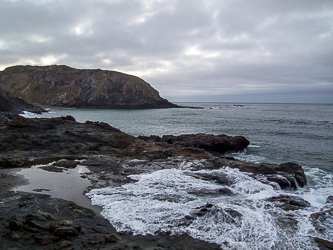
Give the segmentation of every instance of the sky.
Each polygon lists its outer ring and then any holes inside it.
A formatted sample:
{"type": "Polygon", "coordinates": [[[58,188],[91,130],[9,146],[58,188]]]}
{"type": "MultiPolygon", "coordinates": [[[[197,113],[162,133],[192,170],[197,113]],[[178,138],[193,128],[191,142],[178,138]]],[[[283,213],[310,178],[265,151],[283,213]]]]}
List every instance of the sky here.
{"type": "Polygon", "coordinates": [[[287,1],[275,0],[0,0],[0,71],[12,65],[66,65],[81,69],[95,69],[114,70],[140,77],[157,89],[162,97],[174,102],[259,102],[282,103],[333,103],[333,0],[291,0],[287,1]]]}

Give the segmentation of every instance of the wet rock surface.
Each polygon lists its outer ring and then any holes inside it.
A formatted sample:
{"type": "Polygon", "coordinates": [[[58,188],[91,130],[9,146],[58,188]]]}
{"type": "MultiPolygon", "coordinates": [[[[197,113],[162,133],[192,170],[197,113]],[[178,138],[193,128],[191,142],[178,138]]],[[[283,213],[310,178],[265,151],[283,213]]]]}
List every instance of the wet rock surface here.
{"type": "Polygon", "coordinates": [[[310,219],[317,232],[321,233],[320,234],[319,237],[315,238],[315,241],[320,245],[320,249],[333,249],[333,242],[330,242],[320,238],[320,237],[326,235],[324,234],[328,234],[332,235],[333,229],[333,207],[332,196],[329,196],[327,199],[326,205],[318,212],[311,215],[310,219]]]}
{"type": "Polygon", "coordinates": [[[285,195],[278,195],[280,196],[272,197],[265,200],[269,202],[275,203],[274,205],[277,207],[279,207],[286,211],[302,209],[308,207],[310,207],[310,203],[307,201],[297,196],[285,195]]]}
{"type": "Polygon", "coordinates": [[[54,199],[47,195],[37,194],[32,194],[21,192],[6,192],[0,194],[0,238],[1,244],[0,249],[190,249],[218,249],[220,248],[216,245],[197,240],[185,235],[171,236],[167,234],[162,234],[154,236],[135,236],[125,233],[118,233],[109,222],[90,210],[79,206],[74,203],[60,199],[54,199]]]}
{"type": "Polygon", "coordinates": [[[237,136],[233,137],[225,135],[198,134],[188,134],[184,135],[177,136],[169,135],[165,135],[161,138],[157,136],[150,136],[148,137],[142,136],[138,138],[148,141],[162,142],[166,142],[173,145],[178,146],[190,147],[199,148],[209,152],[216,152],[222,154],[228,152],[238,152],[243,150],[249,145],[249,141],[245,138],[241,136],[237,136]]]}
{"type": "MultiPolygon", "coordinates": [[[[47,119],[27,119],[19,116],[0,126],[0,169],[10,169],[14,167],[28,167],[35,164],[49,164],[44,170],[56,172],[76,167],[79,161],[91,171],[80,176],[91,180],[91,185],[86,191],[97,188],[114,187],[137,181],[128,177],[133,174],[149,173],[167,168],[191,169],[193,177],[221,184],[221,189],[212,190],[188,191],[200,196],[234,196],[233,192],[225,186],[233,185],[232,181],[222,174],[214,175],[199,170],[211,170],[229,167],[247,173],[263,183],[284,189],[293,190],[306,185],[307,181],[302,167],[294,163],[276,164],[254,164],[222,156],[221,152],[243,151],[249,143],[244,137],[217,136],[200,134],[196,135],[156,137],[133,137],[105,123],[93,122],[79,123],[71,116],[47,119]]],[[[0,175],[0,238],[2,245],[0,249],[220,249],[219,246],[191,238],[187,235],[176,235],[172,236],[167,233],[159,233],[154,236],[134,236],[128,233],[120,233],[106,220],[89,209],[81,207],[71,202],[36,193],[13,192],[8,190],[22,181],[9,173],[0,175]]],[[[216,210],[215,204],[207,204],[196,209],[181,221],[184,225],[190,225],[192,221],[209,213],[218,213],[222,215],[226,223],[241,224],[243,215],[233,209],[216,210]]],[[[295,195],[271,197],[267,201],[287,212],[308,207],[308,202],[295,195]]],[[[314,227],[324,231],[325,218],[332,218],[332,209],[328,208],[320,213],[313,215],[314,227]]],[[[297,222],[294,218],[286,216],[277,218],[277,223],[289,230],[295,230],[297,222]]],[[[332,196],[327,199],[328,206],[332,205],[332,196]]]]}
{"type": "Polygon", "coordinates": [[[274,183],[278,184],[281,189],[296,189],[299,187],[303,187],[307,185],[307,180],[303,168],[299,165],[295,163],[271,164],[267,163],[257,164],[246,162],[228,158],[213,159],[213,164],[217,167],[226,166],[232,168],[236,168],[243,172],[251,173],[254,176],[259,180],[265,183],[274,183]]]}

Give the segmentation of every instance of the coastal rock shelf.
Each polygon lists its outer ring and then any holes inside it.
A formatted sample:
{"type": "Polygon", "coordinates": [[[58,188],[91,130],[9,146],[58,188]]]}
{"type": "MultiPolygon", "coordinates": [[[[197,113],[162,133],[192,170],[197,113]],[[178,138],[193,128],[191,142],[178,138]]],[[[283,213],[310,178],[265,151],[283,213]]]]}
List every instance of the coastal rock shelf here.
{"type": "MultiPolygon", "coordinates": [[[[220,214],[223,222],[237,228],[243,223],[248,223],[243,214],[235,208],[221,208],[216,204],[208,202],[220,197],[230,198],[235,196],[239,189],[251,193],[251,180],[260,189],[263,185],[266,190],[287,190],[292,194],[294,190],[307,186],[307,180],[302,167],[294,163],[274,164],[256,164],[237,160],[231,157],[225,157],[224,153],[244,151],[250,142],[242,136],[213,135],[203,134],[168,136],[133,137],[103,122],[91,122],[79,123],[71,116],[46,119],[47,118],[31,119],[18,116],[0,126],[0,169],[4,170],[20,167],[28,167],[39,164],[50,164],[42,168],[46,171],[60,172],[64,170],[74,168],[79,164],[86,166],[90,172],[82,173],[81,177],[90,181],[91,185],[84,191],[98,205],[103,203],[100,194],[116,192],[120,199],[129,200],[133,198],[132,188],[145,191],[145,199],[151,197],[151,202],[176,202],[182,199],[181,206],[195,202],[199,203],[185,215],[179,214],[180,218],[174,223],[185,230],[182,234],[172,236],[165,230],[156,229],[152,235],[141,235],[133,236],[131,232],[118,233],[120,223],[110,224],[106,219],[113,220],[106,211],[101,212],[104,218],[90,210],[79,206],[72,202],[50,197],[42,187],[38,189],[42,194],[9,191],[19,184],[18,177],[11,174],[1,174],[0,183],[0,240],[7,247],[26,249],[33,248],[52,249],[56,247],[92,248],[143,249],[159,247],[163,249],[219,249],[222,244],[213,244],[195,239],[185,233],[187,227],[195,227],[206,216],[220,214]],[[170,197],[155,193],[162,183],[167,183],[170,190],[178,190],[177,181],[190,186],[183,195],[174,194],[170,197]],[[25,241],[29,241],[25,248],[25,241]]],[[[266,206],[275,206],[283,211],[295,211],[307,209],[310,203],[294,194],[272,196],[264,200],[266,206]]],[[[292,230],[297,227],[297,220],[281,213],[269,215],[276,221],[280,230],[292,230]]],[[[315,227],[320,228],[321,214],[314,214],[311,218],[315,227]]],[[[312,241],[322,245],[328,244],[326,240],[319,237],[312,241]]],[[[124,213],[124,209],[120,207],[120,213],[124,213]]],[[[129,218],[134,215],[129,212],[129,218]]],[[[107,203],[118,202],[111,200],[107,203]]]]}

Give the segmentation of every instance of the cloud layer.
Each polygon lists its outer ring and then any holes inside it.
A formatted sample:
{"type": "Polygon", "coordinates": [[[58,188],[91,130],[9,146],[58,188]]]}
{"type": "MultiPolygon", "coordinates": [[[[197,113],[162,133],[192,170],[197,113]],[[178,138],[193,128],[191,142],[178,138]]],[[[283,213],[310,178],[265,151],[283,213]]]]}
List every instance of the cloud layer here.
{"type": "Polygon", "coordinates": [[[162,96],[174,101],[247,101],[270,102],[333,102],[333,0],[296,0],[290,1],[268,0],[224,0],[93,0],[2,0],[0,4],[0,70],[12,65],[37,65],[64,64],[78,68],[98,68],[119,71],[139,76],[148,82],[159,91],[162,96]]]}

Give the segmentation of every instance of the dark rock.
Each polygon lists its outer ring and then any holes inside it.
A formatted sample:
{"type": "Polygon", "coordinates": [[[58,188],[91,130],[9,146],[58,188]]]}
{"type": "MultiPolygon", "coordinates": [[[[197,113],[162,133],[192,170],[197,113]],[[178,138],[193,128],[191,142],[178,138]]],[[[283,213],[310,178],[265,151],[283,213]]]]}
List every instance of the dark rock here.
{"type": "Polygon", "coordinates": [[[333,203],[333,196],[329,196],[326,201],[326,203],[333,203]]]}
{"type": "Polygon", "coordinates": [[[5,124],[9,121],[13,119],[18,115],[14,113],[2,112],[0,110],[0,126],[1,124],[5,124]]]}
{"type": "Polygon", "coordinates": [[[61,238],[66,238],[76,236],[81,232],[81,227],[75,224],[74,223],[73,221],[69,220],[62,220],[58,222],[50,225],[50,232],[51,232],[56,236],[60,237],[61,238]]]}
{"type": "MultiPolygon", "coordinates": [[[[307,180],[303,168],[299,165],[294,163],[272,164],[264,163],[260,164],[256,164],[237,160],[232,160],[224,158],[214,159],[212,163],[217,167],[221,167],[226,166],[233,168],[237,168],[241,171],[251,173],[256,177],[266,176],[268,182],[273,182],[278,184],[281,189],[296,189],[299,187],[303,187],[307,184],[307,180]]],[[[263,181],[262,178],[259,178],[260,181],[263,181]]]]}
{"type": "Polygon", "coordinates": [[[88,243],[91,244],[99,244],[114,243],[120,241],[120,238],[117,236],[113,234],[104,234],[106,235],[102,235],[92,236],[92,237],[88,239],[88,243]]]}
{"type": "Polygon", "coordinates": [[[71,168],[71,169],[76,167],[78,164],[78,162],[73,160],[61,160],[59,161],[58,161],[52,164],[54,166],[66,168],[71,168]]]}
{"type": "Polygon", "coordinates": [[[40,188],[42,189],[33,189],[34,192],[40,192],[47,191],[51,191],[48,189],[40,188]]]}
{"type": "MultiPolygon", "coordinates": [[[[219,218],[219,221],[220,219],[222,223],[230,223],[240,225],[243,215],[237,211],[230,208],[221,209],[214,206],[213,204],[207,203],[206,205],[202,206],[196,208],[197,211],[194,211],[191,215],[193,218],[205,216],[206,214],[210,213],[211,215],[218,214],[219,218]]],[[[191,220],[193,220],[192,217],[191,220]]]]}
{"type": "Polygon", "coordinates": [[[16,231],[21,229],[23,225],[23,223],[19,221],[14,220],[10,220],[8,223],[9,225],[9,229],[13,231],[16,231]]]}
{"type": "MultiPolygon", "coordinates": [[[[0,112],[2,113],[4,112],[16,114],[22,113],[22,111],[27,111],[35,113],[39,113],[46,112],[45,110],[37,106],[30,104],[29,104],[25,101],[17,97],[16,97],[2,86],[0,84],[0,112]]],[[[0,121],[2,120],[1,118],[0,121]]]]}
{"type": "Polygon", "coordinates": [[[138,136],[138,140],[139,139],[146,141],[160,142],[162,141],[161,137],[155,135],[151,135],[149,136],[138,136]]]}
{"type": "Polygon", "coordinates": [[[243,217],[243,215],[237,211],[229,208],[223,210],[234,219],[239,219],[243,217]]]}
{"type": "Polygon", "coordinates": [[[30,194],[22,192],[6,192],[0,194],[0,200],[5,202],[1,204],[0,215],[0,229],[1,249],[18,249],[22,250],[39,249],[158,249],[162,246],[166,249],[220,249],[218,245],[209,243],[195,239],[185,234],[172,236],[167,233],[158,233],[155,235],[134,235],[130,233],[117,233],[110,223],[100,216],[94,214],[91,210],[78,206],[72,202],[59,199],[54,199],[49,196],[40,194],[30,194]],[[26,202],[26,206],[22,209],[17,205],[22,202],[26,202]],[[41,210],[44,212],[35,212],[41,210]]]}
{"type": "Polygon", "coordinates": [[[55,129],[55,125],[50,121],[49,123],[40,123],[32,119],[25,118],[21,116],[16,116],[15,118],[7,123],[8,126],[13,127],[28,127],[42,129],[55,129]]]}
{"type": "Polygon", "coordinates": [[[170,157],[172,157],[173,153],[171,150],[159,150],[155,151],[145,152],[141,154],[142,156],[152,160],[155,159],[164,159],[170,157]]]}
{"type": "Polygon", "coordinates": [[[273,182],[277,183],[280,187],[282,189],[289,189],[293,186],[295,186],[293,182],[293,184],[285,177],[280,175],[274,174],[270,174],[266,175],[267,179],[269,182],[273,182]]]}
{"type": "Polygon", "coordinates": [[[303,169],[299,164],[288,162],[290,163],[283,163],[279,165],[279,167],[278,171],[285,172],[283,173],[291,174],[296,180],[296,184],[292,178],[292,187],[296,189],[296,185],[300,185],[298,186],[303,187],[308,184],[307,183],[306,177],[303,169]]]}
{"type": "Polygon", "coordinates": [[[73,245],[70,241],[66,240],[63,240],[61,241],[55,245],[55,249],[69,249],[67,250],[76,249],[73,246],[73,245]]]}
{"type": "Polygon", "coordinates": [[[294,233],[298,228],[298,223],[297,219],[296,219],[291,216],[289,216],[281,217],[280,216],[276,218],[277,225],[286,232],[289,232],[294,233]]]}
{"type": "Polygon", "coordinates": [[[203,149],[207,151],[217,152],[222,154],[228,152],[236,152],[244,150],[249,144],[249,141],[245,138],[241,136],[235,136],[235,137],[224,135],[199,134],[187,134],[185,135],[176,136],[170,135],[165,135],[162,137],[162,141],[172,144],[178,145],[186,147],[193,147],[203,149]]]}
{"type": "Polygon", "coordinates": [[[196,178],[199,178],[206,181],[212,181],[219,184],[229,186],[233,184],[235,183],[229,178],[228,178],[226,174],[222,173],[216,173],[212,174],[208,173],[198,173],[192,174],[194,173],[190,174],[190,175],[196,178]]]}
{"type": "Polygon", "coordinates": [[[53,166],[49,166],[39,167],[42,169],[46,171],[53,172],[57,173],[64,172],[65,169],[61,167],[54,166],[52,165],[53,166]]]}
{"type": "Polygon", "coordinates": [[[282,209],[287,211],[291,210],[295,210],[302,209],[308,207],[310,207],[310,203],[307,201],[297,196],[284,195],[280,195],[278,196],[277,196],[266,199],[266,201],[274,203],[275,206],[278,207],[282,208],[282,209]]]}
{"type": "Polygon", "coordinates": [[[1,157],[0,158],[0,169],[3,168],[12,168],[20,167],[25,164],[24,163],[24,162],[20,160],[16,160],[11,158],[1,157]]]}
{"type": "Polygon", "coordinates": [[[86,125],[87,124],[98,126],[104,129],[105,130],[112,132],[118,133],[122,133],[121,132],[119,129],[115,128],[108,124],[104,122],[98,122],[86,121],[86,125]]]}
{"type": "Polygon", "coordinates": [[[21,96],[27,102],[54,106],[96,108],[171,108],[180,107],[160,97],[159,93],[146,82],[140,78],[114,71],[100,70],[75,69],[64,65],[53,65],[51,66],[15,66],[6,68],[4,71],[0,71],[0,83],[5,87],[10,88],[15,96],[21,96]]]}
{"type": "Polygon", "coordinates": [[[230,189],[226,188],[220,188],[219,190],[218,188],[218,193],[226,196],[232,196],[233,194],[233,193],[230,189]]]}
{"type": "MultiPolygon", "coordinates": [[[[213,146],[202,147],[194,142],[198,138],[202,141],[206,138],[210,138],[210,144],[214,143],[214,135],[185,135],[186,139],[178,141],[177,137],[169,137],[168,141],[158,137],[144,137],[136,138],[126,134],[104,123],[88,122],[79,124],[72,116],[47,119],[31,119],[21,118],[0,126],[0,158],[16,160],[26,165],[54,163],[53,169],[61,169],[76,166],[76,160],[88,159],[81,162],[90,169],[91,173],[85,173],[85,177],[93,182],[91,188],[111,186],[117,186],[135,181],[128,175],[144,173],[166,168],[181,167],[183,162],[192,164],[184,164],[184,168],[189,167],[193,170],[216,169],[223,167],[237,168],[266,183],[276,182],[283,188],[295,188],[302,185],[306,185],[306,179],[302,167],[294,163],[280,164],[255,164],[236,160],[232,158],[225,158],[206,152],[212,150],[213,146]]],[[[71,248],[76,249],[108,249],[125,247],[141,249],[157,249],[162,246],[167,249],[216,249],[216,245],[196,240],[186,235],[174,235],[158,232],[153,236],[134,236],[129,233],[118,234],[109,222],[97,216],[90,210],[80,207],[73,203],[40,194],[28,194],[8,192],[0,192],[0,199],[7,201],[1,204],[0,215],[0,233],[1,243],[10,246],[14,245],[18,249],[36,249],[40,248],[51,249],[71,248]]],[[[214,216],[221,218],[223,223],[231,223],[241,227],[243,215],[237,211],[229,208],[221,209],[209,203],[195,209],[181,220],[178,225],[189,225],[199,217],[214,216]]],[[[230,179],[226,174],[203,171],[188,171],[191,176],[224,185],[214,190],[204,189],[193,192],[197,195],[217,196],[224,195],[233,195],[230,189],[225,186],[234,184],[234,180],[230,179]]],[[[308,202],[296,196],[279,196],[268,199],[268,206],[277,206],[287,211],[299,209],[309,206],[308,202]]],[[[329,218],[331,212],[324,211],[312,217],[319,231],[330,229],[325,223],[325,218],[329,218]]],[[[287,216],[275,219],[278,226],[294,232],[298,222],[287,216]]],[[[0,179],[7,179],[11,181],[7,175],[2,174],[0,179]]],[[[156,199],[166,200],[169,198],[160,196],[156,199]]]]}
{"type": "Polygon", "coordinates": [[[228,196],[232,196],[233,194],[233,193],[230,189],[226,188],[220,188],[218,189],[213,189],[215,190],[207,189],[194,190],[187,192],[190,194],[194,194],[198,196],[223,196],[221,195],[228,196]]]}
{"type": "Polygon", "coordinates": [[[117,150],[124,150],[135,141],[135,138],[115,129],[108,125],[96,123],[77,123],[72,116],[47,119],[43,118],[28,119],[23,117],[17,117],[3,126],[0,126],[0,152],[5,154],[0,156],[2,160],[2,165],[9,166],[15,166],[18,164],[10,158],[8,152],[25,152],[30,155],[29,158],[33,157],[34,153],[39,155],[47,156],[49,158],[53,156],[60,158],[59,155],[79,154],[96,153],[96,150],[106,150],[109,152],[114,152],[117,150]]]}
{"type": "Polygon", "coordinates": [[[55,220],[54,216],[52,214],[45,212],[39,211],[37,212],[33,212],[29,214],[25,217],[28,220],[33,220],[42,221],[55,220]]]}
{"type": "Polygon", "coordinates": [[[311,214],[310,219],[312,223],[316,230],[317,231],[321,233],[326,234],[329,232],[332,232],[333,227],[331,221],[332,223],[333,215],[333,210],[332,206],[327,206],[329,207],[325,207],[319,212],[311,214]]]}
{"type": "Polygon", "coordinates": [[[206,205],[195,208],[199,211],[196,211],[194,214],[193,212],[194,217],[201,217],[208,213],[209,212],[210,212],[213,207],[213,204],[207,203],[206,205]]]}
{"type": "Polygon", "coordinates": [[[329,250],[333,249],[333,242],[322,239],[318,237],[314,237],[313,240],[317,243],[320,250],[329,250]]]}

